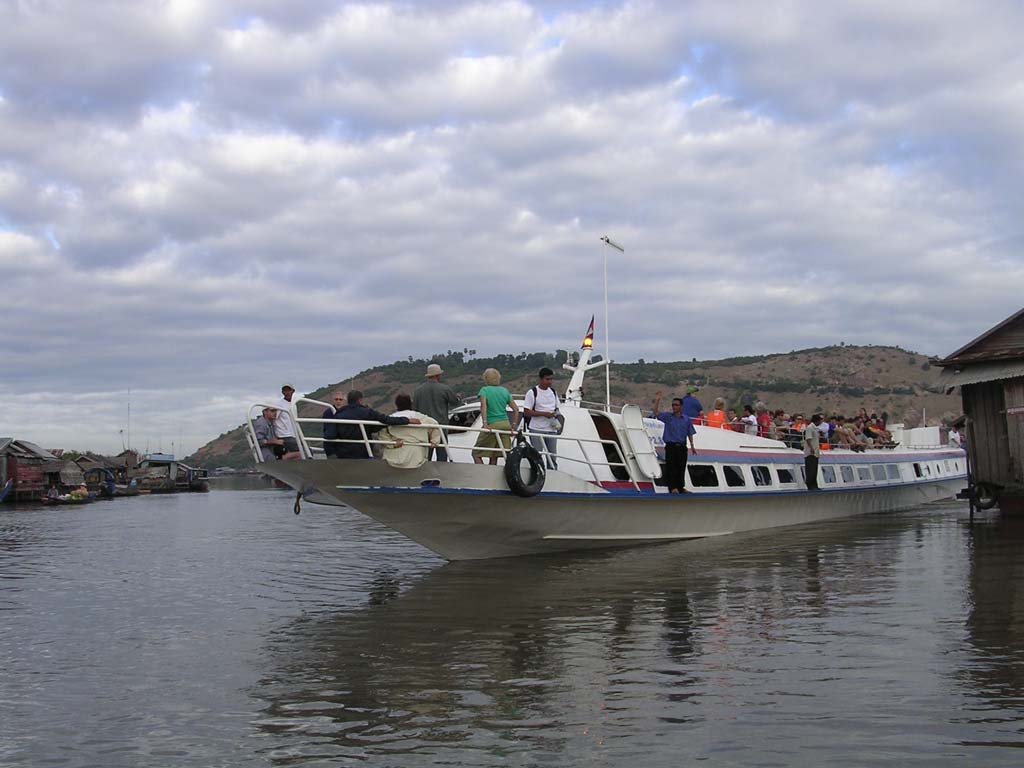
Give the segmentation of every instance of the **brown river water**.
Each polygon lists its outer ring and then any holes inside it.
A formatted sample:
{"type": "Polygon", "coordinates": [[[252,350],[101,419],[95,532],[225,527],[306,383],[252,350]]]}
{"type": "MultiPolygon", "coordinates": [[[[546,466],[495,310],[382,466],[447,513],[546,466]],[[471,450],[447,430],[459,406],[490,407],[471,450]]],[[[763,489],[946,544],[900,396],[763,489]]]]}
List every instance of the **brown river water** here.
{"type": "Polygon", "coordinates": [[[0,766],[465,766],[896,765],[1024,766],[1024,523],[987,512],[970,525],[965,505],[951,502],[906,512],[700,541],[588,554],[452,564],[352,511],[306,505],[297,518],[288,492],[255,487],[206,494],[122,499],[73,508],[0,505],[0,766]]]}

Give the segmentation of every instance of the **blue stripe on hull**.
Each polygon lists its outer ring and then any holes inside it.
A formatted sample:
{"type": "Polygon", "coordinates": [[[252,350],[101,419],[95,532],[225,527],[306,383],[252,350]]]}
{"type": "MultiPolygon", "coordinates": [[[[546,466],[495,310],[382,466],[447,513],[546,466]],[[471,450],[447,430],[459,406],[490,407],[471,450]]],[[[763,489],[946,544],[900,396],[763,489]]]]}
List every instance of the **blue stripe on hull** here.
{"type": "MultiPolygon", "coordinates": [[[[678,501],[693,498],[707,499],[738,498],[742,497],[757,498],[815,494],[825,495],[839,493],[884,491],[917,486],[929,485],[958,480],[966,481],[966,475],[956,475],[934,480],[926,480],[865,486],[838,485],[834,488],[821,488],[814,490],[799,488],[785,490],[755,491],[695,492],[683,494],[658,493],[653,491],[608,490],[604,493],[591,494],[553,492],[541,492],[544,499],[565,498],[595,500],[614,498],[645,498],[678,501]]],[[[338,486],[339,490],[351,493],[425,495],[456,495],[509,496],[514,495],[510,490],[473,489],[432,487],[416,488],[358,487],[338,486]]]]}

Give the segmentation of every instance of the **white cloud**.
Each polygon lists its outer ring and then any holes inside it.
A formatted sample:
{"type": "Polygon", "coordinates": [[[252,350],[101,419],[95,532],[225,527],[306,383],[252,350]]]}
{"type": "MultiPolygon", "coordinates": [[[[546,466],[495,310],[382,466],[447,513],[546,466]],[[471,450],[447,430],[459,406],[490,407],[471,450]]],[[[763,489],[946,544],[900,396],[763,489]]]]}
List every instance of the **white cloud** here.
{"type": "Polygon", "coordinates": [[[667,359],[770,352],[838,341],[898,344],[931,353],[947,352],[1019,308],[1020,257],[1024,59],[1015,35],[1024,14],[1014,2],[991,3],[984,15],[956,2],[893,5],[889,3],[548,2],[304,3],[294,7],[258,0],[67,4],[0,0],[0,144],[0,266],[11,289],[4,308],[33,322],[0,328],[1,394],[18,403],[0,429],[53,445],[79,439],[45,403],[70,403],[97,429],[96,448],[117,449],[118,404],[129,387],[139,394],[138,434],[168,439],[181,412],[198,407],[185,430],[191,447],[240,422],[246,399],[275,391],[282,373],[310,390],[373,364],[465,345],[487,353],[572,345],[602,298],[600,235],[610,234],[628,247],[609,261],[615,358],[667,359]]]}

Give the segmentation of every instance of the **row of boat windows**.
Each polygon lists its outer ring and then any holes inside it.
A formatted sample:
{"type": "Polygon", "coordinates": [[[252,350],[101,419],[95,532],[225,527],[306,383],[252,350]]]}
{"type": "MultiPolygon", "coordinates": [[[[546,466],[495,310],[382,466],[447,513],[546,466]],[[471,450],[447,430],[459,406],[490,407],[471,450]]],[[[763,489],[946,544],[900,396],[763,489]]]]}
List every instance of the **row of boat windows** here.
{"type": "MultiPolygon", "coordinates": [[[[833,465],[820,465],[821,479],[825,485],[838,485],[868,482],[875,483],[948,476],[962,472],[961,460],[955,459],[929,462],[915,462],[911,464],[833,465]]],[[[797,470],[804,477],[803,467],[767,465],[721,465],[689,464],[687,468],[691,485],[696,488],[721,487],[744,487],[751,485],[757,487],[792,486],[797,484],[797,470]]]]}

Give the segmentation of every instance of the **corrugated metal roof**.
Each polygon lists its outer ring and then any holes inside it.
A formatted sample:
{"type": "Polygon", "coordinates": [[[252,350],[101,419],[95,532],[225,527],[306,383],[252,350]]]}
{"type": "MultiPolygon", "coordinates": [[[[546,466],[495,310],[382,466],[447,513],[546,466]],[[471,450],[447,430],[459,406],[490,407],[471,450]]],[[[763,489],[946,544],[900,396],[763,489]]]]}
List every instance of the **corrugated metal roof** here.
{"type": "Polygon", "coordinates": [[[940,373],[940,383],[946,386],[953,386],[980,383],[1011,378],[1024,377],[1024,361],[1017,361],[973,364],[965,367],[957,373],[954,367],[944,368],[940,373]]]}

